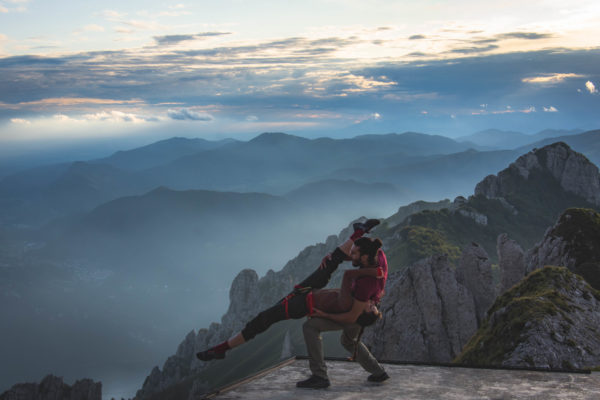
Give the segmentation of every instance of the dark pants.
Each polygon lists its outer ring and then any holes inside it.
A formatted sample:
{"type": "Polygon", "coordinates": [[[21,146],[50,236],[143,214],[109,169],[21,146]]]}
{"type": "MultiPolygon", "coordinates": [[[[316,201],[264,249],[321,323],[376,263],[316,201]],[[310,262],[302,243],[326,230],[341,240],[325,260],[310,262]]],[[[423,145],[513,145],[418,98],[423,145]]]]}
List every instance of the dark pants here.
{"type": "MultiPolygon", "coordinates": [[[[288,318],[298,319],[308,315],[309,311],[306,302],[306,298],[309,291],[305,291],[294,295],[294,291],[287,298],[287,305],[288,315],[286,315],[286,309],[284,300],[278,303],[272,307],[259,313],[255,318],[248,322],[242,331],[243,338],[247,341],[253,338],[258,334],[263,332],[269,328],[272,324],[288,318]]],[[[304,288],[319,289],[327,285],[330,279],[332,274],[345,259],[346,255],[337,247],[332,254],[331,259],[326,261],[326,267],[322,269],[319,268],[297,286],[304,288]]]]}

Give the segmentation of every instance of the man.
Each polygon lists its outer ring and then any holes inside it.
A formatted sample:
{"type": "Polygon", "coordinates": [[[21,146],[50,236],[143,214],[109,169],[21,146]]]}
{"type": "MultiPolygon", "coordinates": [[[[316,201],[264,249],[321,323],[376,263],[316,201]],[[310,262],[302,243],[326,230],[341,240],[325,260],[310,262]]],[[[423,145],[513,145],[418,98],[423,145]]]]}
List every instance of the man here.
{"type": "Polygon", "coordinates": [[[245,325],[243,330],[224,342],[206,350],[196,354],[197,358],[203,361],[224,358],[228,350],[243,344],[252,339],[258,334],[263,332],[276,322],[291,318],[297,319],[312,314],[315,308],[334,313],[345,313],[352,311],[356,317],[353,322],[362,317],[361,321],[370,319],[377,310],[372,308],[367,302],[362,302],[358,305],[353,305],[352,286],[358,276],[369,275],[375,279],[380,270],[372,269],[365,269],[345,271],[341,288],[321,290],[328,282],[332,274],[343,261],[351,256],[354,243],[375,226],[379,224],[379,220],[370,219],[362,223],[355,223],[353,235],[330,255],[325,257],[318,269],[302,282],[287,296],[273,306],[263,311],[245,325]]]}
{"type": "Polygon", "coordinates": [[[341,341],[342,345],[349,351],[365,370],[371,374],[367,379],[372,382],[382,382],[390,378],[389,376],[360,340],[363,326],[356,322],[364,309],[372,308],[374,304],[378,304],[383,294],[387,275],[387,261],[379,239],[359,238],[351,248],[351,256],[352,264],[362,269],[378,269],[378,276],[359,276],[352,282],[351,291],[353,302],[352,308],[348,312],[342,313],[333,313],[315,309],[312,315],[303,325],[303,331],[309,359],[309,367],[312,373],[311,377],[303,381],[297,382],[297,387],[306,388],[325,388],[330,386],[322,346],[321,332],[325,331],[342,330],[341,341]]]}

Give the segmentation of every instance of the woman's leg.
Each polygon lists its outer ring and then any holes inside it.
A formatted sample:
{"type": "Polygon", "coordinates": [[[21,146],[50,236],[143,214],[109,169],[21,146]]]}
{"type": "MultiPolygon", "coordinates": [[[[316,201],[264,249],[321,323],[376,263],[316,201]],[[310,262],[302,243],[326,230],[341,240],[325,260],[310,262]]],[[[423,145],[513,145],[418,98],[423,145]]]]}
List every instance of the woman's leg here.
{"type": "Polygon", "coordinates": [[[315,289],[319,289],[325,287],[329,281],[333,273],[343,261],[345,261],[350,254],[354,241],[361,237],[366,233],[367,233],[374,227],[379,224],[380,221],[376,219],[370,219],[362,223],[356,223],[353,225],[354,231],[350,238],[334,250],[334,251],[331,255],[324,258],[319,268],[297,286],[302,287],[309,287],[315,289]]]}
{"type": "Polygon", "coordinates": [[[290,318],[298,319],[308,315],[308,309],[306,305],[306,300],[307,294],[302,295],[295,295],[287,300],[287,308],[285,303],[280,303],[268,309],[263,311],[250,321],[246,325],[243,330],[228,340],[220,344],[202,352],[196,354],[199,359],[203,361],[208,361],[214,359],[221,359],[225,357],[225,352],[230,349],[238,346],[252,339],[257,335],[265,331],[272,325],[277,322],[290,318]]]}

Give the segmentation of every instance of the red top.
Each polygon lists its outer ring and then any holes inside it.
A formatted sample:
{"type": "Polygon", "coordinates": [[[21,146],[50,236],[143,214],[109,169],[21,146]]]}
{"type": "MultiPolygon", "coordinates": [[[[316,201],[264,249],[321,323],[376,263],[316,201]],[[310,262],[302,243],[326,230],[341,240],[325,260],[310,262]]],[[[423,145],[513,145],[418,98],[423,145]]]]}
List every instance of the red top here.
{"type": "Polygon", "coordinates": [[[379,249],[377,255],[378,266],[383,273],[381,278],[377,278],[369,276],[363,276],[356,279],[353,284],[352,289],[353,297],[357,300],[364,302],[372,300],[376,303],[378,303],[383,295],[388,273],[387,259],[382,249],[379,249]]]}

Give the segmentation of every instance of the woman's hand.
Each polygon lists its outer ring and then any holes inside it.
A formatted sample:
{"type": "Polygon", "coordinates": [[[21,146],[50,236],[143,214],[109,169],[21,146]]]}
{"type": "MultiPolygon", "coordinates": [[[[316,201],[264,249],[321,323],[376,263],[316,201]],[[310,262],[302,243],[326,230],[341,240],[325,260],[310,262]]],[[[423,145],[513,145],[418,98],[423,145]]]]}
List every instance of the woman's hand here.
{"type": "Polygon", "coordinates": [[[312,317],[316,317],[327,318],[328,314],[316,308],[313,308],[312,313],[310,316],[312,317]]]}
{"type": "Polygon", "coordinates": [[[327,254],[322,260],[320,266],[319,264],[319,269],[323,269],[327,267],[327,261],[331,260],[331,254],[327,254]]]}

